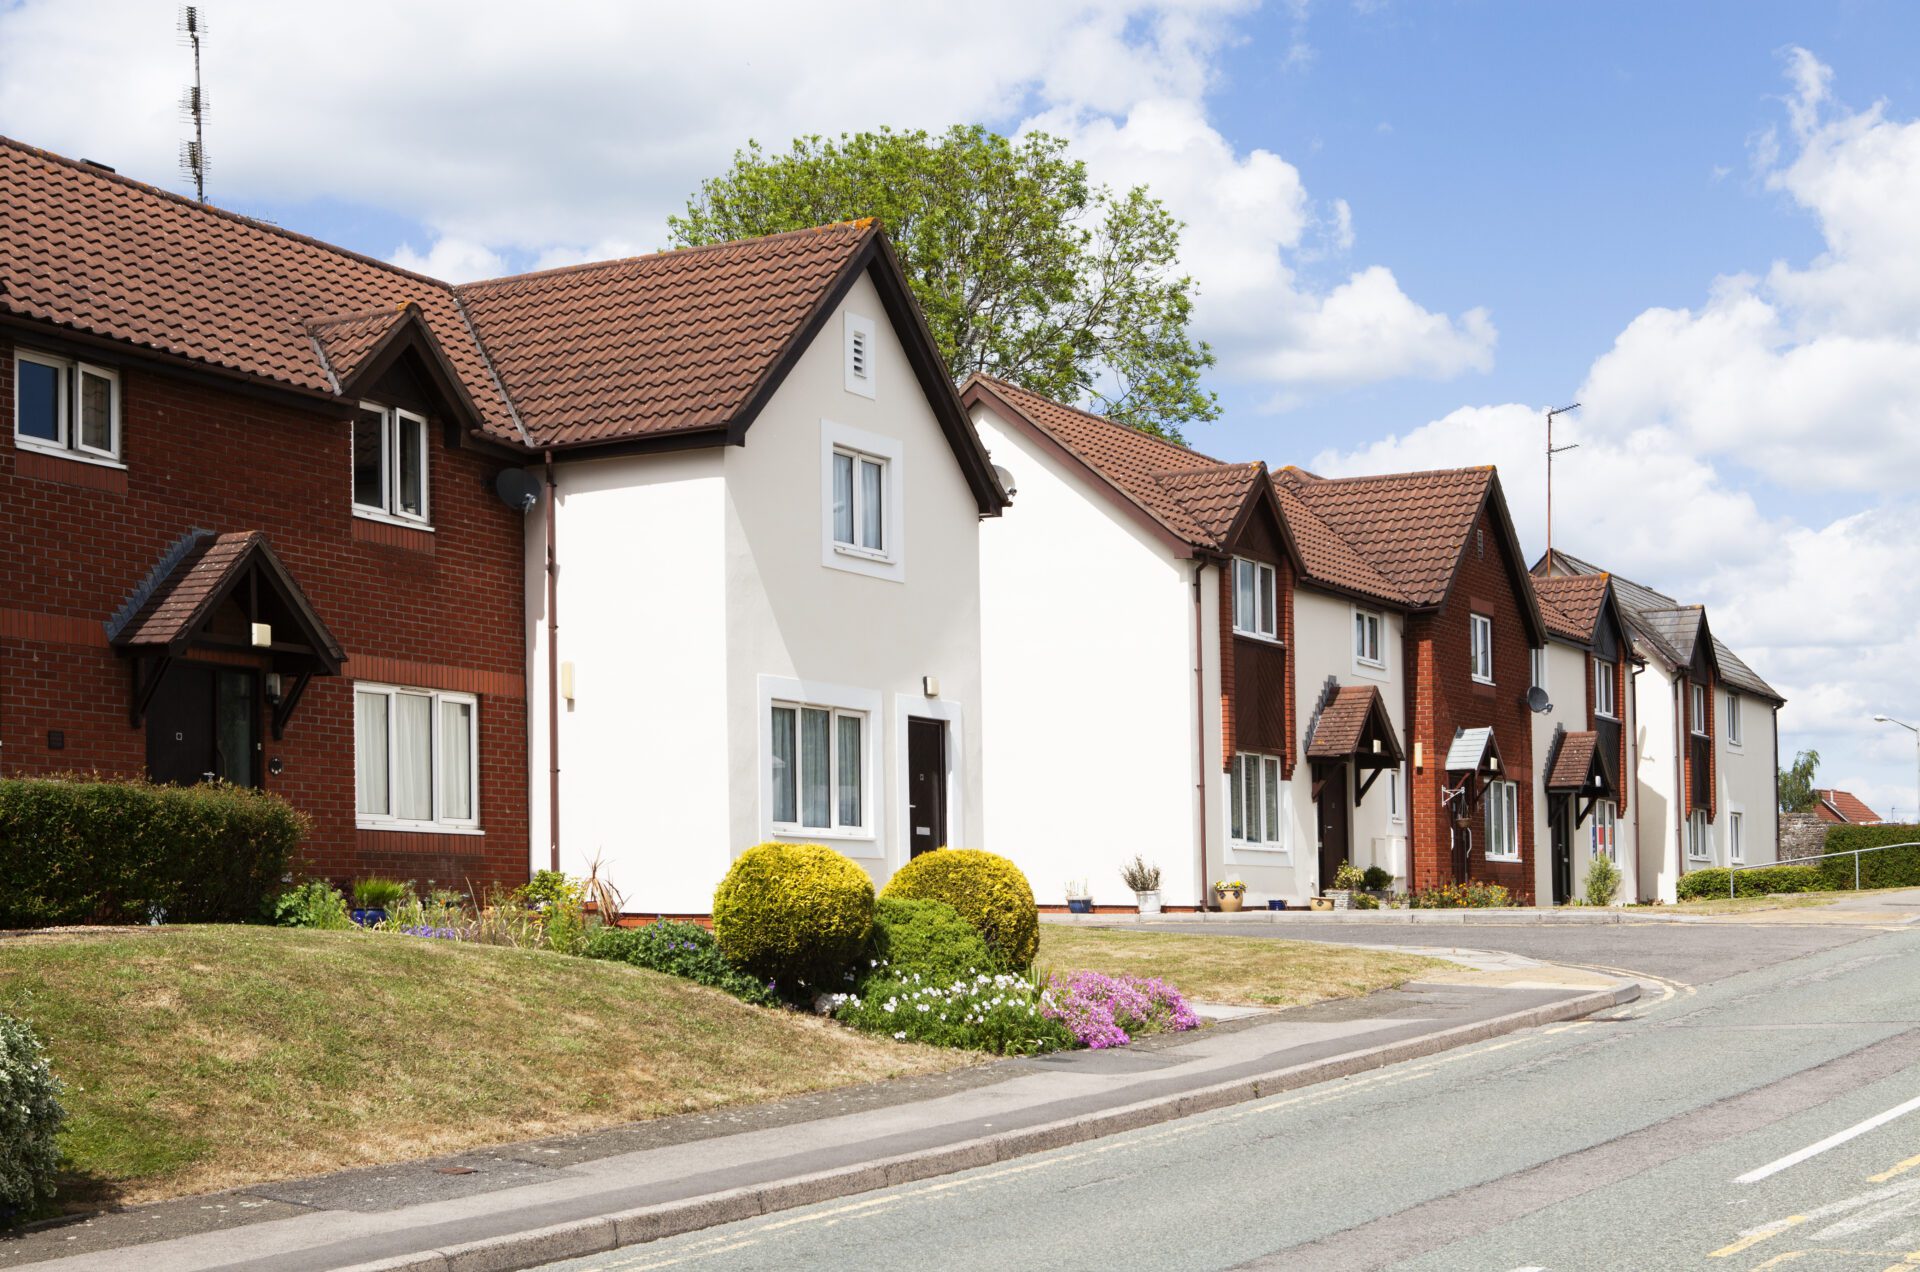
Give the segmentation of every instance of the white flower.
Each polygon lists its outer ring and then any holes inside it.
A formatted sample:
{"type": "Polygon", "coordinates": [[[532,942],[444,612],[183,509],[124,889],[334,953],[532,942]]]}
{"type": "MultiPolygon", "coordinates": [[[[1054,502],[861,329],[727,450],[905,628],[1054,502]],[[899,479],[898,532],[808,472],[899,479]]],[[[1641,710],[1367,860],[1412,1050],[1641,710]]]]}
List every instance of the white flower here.
{"type": "Polygon", "coordinates": [[[906,1035],[905,1031],[896,1031],[893,1035],[896,1040],[905,1040],[907,1035],[906,1035]]]}

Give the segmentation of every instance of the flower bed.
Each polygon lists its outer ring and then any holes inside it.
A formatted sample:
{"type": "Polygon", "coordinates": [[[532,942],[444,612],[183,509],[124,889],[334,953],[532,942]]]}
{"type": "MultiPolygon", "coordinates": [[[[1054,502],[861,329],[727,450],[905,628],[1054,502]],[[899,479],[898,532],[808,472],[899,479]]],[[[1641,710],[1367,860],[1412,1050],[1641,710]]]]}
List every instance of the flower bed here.
{"type": "Polygon", "coordinates": [[[853,992],[828,995],[826,1004],[836,1019],[855,1028],[896,1039],[1010,1055],[1036,1054],[1071,1047],[1076,1042],[1067,1025],[1047,1008],[1044,995],[1027,976],[982,973],[948,983],[934,983],[913,972],[896,980],[882,967],[853,992]]]}
{"type": "Polygon", "coordinates": [[[1127,1045],[1142,1034],[1186,1031],[1198,1027],[1200,1020],[1177,990],[1156,977],[1110,976],[1093,970],[1050,975],[1042,999],[1042,1014],[1064,1025],[1078,1045],[1096,1050],[1127,1045]]]}

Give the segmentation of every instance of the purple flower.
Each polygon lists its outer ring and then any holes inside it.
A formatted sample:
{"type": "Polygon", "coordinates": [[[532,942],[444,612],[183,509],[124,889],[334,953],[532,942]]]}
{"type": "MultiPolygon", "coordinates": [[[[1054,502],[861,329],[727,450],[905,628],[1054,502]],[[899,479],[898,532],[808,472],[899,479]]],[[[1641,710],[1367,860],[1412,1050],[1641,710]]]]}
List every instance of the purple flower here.
{"type": "Polygon", "coordinates": [[[1063,1023],[1081,1045],[1094,1049],[1124,1046],[1140,1033],[1193,1030],[1200,1020],[1176,990],[1158,978],[1118,977],[1090,971],[1050,975],[1043,999],[1042,1014],[1063,1023]]]}

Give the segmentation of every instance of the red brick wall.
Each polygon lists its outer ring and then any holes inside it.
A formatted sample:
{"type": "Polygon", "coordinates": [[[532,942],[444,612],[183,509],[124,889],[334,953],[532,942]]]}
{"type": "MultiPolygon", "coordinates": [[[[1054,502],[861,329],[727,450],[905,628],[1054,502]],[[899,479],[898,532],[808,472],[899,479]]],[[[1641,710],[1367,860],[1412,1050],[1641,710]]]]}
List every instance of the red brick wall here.
{"type": "Polygon", "coordinates": [[[285,771],[262,781],[314,818],[309,850],[314,869],[338,880],[373,872],[475,887],[525,880],[528,857],[521,516],[500,505],[489,489],[501,461],[445,446],[437,421],[431,436],[430,491],[434,533],[365,534],[351,514],[347,417],[190,382],[127,363],[122,368],[124,473],[19,451],[12,444],[13,346],[0,338],[0,399],[8,416],[0,435],[0,496],[9,550],[0,566],[0,761],[7,776],[81,770],[133,775],[145,772],[145,728],[129,724],[129,669],[107,645],[102,625],[172,545],[189,530],[262,530],[350,658],[347,676],[314,679],[278,742],[260,720],[264,757],[280,757],[285,771]],[[455,836],[356,831],[354,811],[352,672],[410,673],[401,684],[479,689],[481,834],[455,836]],[[65,749],[49,749],[49,730],[64,731],[65,749]]]}
{"type": "Polygon", "coordinates": [[[1469,825],[1473,837],[1468,878],[1502,884],[1529,903],[1533,895],[1533,819],[1532,716],[1524,700],[1531,683],[1530,641],[1512,574],[1525,565],[1506,561],[1503,541],[1485,510],[1469,542],[1446,605],[1437,612],[1410,616],[1407,631],[1409,736],[1422,744],[1423,762],[1410,781],[1410,854],[1413,886],[1423,888],[1454,882],[1450,810],[1440,802],[1446,753],[1456,728],[1492,727],[1502,764],[1501,778],[1517,784],[1520,858],[1517,862],[1488,862],[1483,858],[1487,840],[1483,806],[1476,803],[1469,825]],[[1469,616],[1476,612],[1492,618],[1494,627],[1494,685],[1477,684],[1471,676],[1469,616]]]}

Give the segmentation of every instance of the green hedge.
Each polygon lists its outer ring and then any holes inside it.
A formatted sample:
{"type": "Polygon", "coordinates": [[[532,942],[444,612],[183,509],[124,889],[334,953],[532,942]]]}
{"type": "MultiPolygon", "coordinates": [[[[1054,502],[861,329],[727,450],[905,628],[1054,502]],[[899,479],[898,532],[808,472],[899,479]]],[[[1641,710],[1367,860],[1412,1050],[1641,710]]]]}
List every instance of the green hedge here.
{"type": "MultiPolygon", "coordinates": [[[[1825,891],[1831,887],[1818,867],[1804,865],[1780,865],[1738,871],[1735,876],[1735,896],[1750,896],[1825,891]]],[[[1728,869],[1715,867],[1688,872],[1678,883],[1677,893],[1680,900],[1722,898],[1729,897],[1728,869]]]]}
{"type": "Polygon", "coordinates": [[[145,923],[157,915],[171,922],[243,921],[260,919],[269,897],[276,893],[309,826],[306,818],[277,796],[220,783],[186,788],[155,786],[141,782],[62,778],[0,780],[0,885],[0,929],[82,923],[145,923]]]}
{"type": "MultiPolygon", "coordinates": [[[[1895,848],[1887,850],[1862,853],[1859,859],[1861,888],[1920,886],[1920,848],[1895,848]]],[[[1920,826],[1905,824],[1871,826],[1833,825],[1827,832],[1825,851],[1831,853],[1920,841],[1920,826]]],[[[1820,867],[1830,889],[1851,890],[1854,886],[1854,858],[1844,857],[1828,859],[1820,867]]]]}

